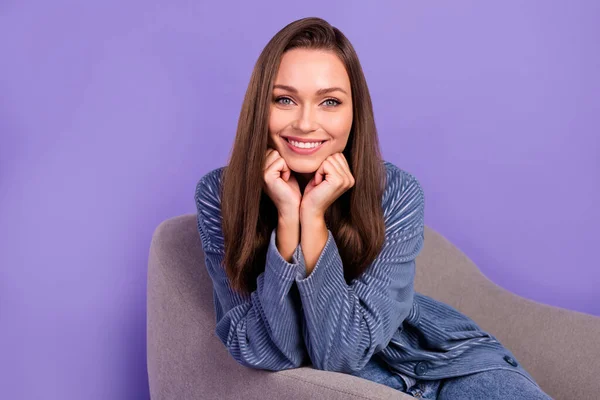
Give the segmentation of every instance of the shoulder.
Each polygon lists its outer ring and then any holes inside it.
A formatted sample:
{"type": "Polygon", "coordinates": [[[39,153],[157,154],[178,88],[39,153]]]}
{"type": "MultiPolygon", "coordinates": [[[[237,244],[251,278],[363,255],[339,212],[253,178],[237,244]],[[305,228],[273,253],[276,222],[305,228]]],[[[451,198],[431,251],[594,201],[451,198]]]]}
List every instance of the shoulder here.
{"type": "Polygon", "coordinates": [[[415,197],[415,200],[424,200],[424,193],[421,185],[417,178],[412,174],[389,161],[383,161],[386,173],[386,184],[383,198],[385,203],[394,202],[400,194],[401,195],[415,197]]]}
{"type": "Polygon", "coordinates": [[[386,172],[386,182],[385,189],[382,200],[386,227],[386,235],[393,234],[407,234],[422,231],[424,227],[424,215],[425,197],[423,189],[417,178],[409,172],[400,168],[394,164],[388,161],[383,161],[386,172]]]}
{"type": "Polygon", "coordinates": [[[223,172],[226,166],[213,169],[200,178],[196,185],[195,193],[194,197],[197,210],[197,218],[198,226],[204,250],[221,251],[223,243],[223,236],[221,226],[222,219],[221,212],[221,187],[223,172]]]}
{"type": "Polygon", "coordinates": [[[223,171],[227,167],[223,166],[210,171],[200,178],[196,185],[195,196],[196,202],[200,201],[209,203],[220,202],[220,190],[222,181],[223,171]]]}

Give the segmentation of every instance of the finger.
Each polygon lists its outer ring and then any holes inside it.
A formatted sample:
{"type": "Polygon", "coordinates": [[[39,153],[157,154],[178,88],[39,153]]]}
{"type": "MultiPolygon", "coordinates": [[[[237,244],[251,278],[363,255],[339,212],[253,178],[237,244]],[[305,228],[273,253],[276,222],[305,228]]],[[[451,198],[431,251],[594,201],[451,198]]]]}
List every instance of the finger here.
{"type": "Polygon", "coordinates": [[[333,167],[334,171],[334,177],[331,181],[341,186],[346,187],[349,183],[349,179],[345,171],[345,167],[343,166],[341,161],[339,160],[337,156],[333,155],[328,159],[333,167]]]}
{"type": "Polygon", "coordinates": [[[282,161],[280,161],[280,158],[275,158],[272,160],[270,160],[269,166],[265,168],[264,173],[265,180],[271,182],[271,181],[280,177],[280,170],[283,168],[282,161]]]}
{"type": "Polygon", "coordinates": [[[351,170],[348,162],[346,158],[343,153],[338,153],[339,155],[338,157],[341,161],[343,165],[345,165],[347,171],[351,174],[351,170]]]}
{"type": "Polygon", "coordinates": [[[340,168],[342,173],[345,175],[347,175],[349,171],[348,170],[348,166],[342,153],[335,153],[332,157],[340,168]]]}
{"type": "Polygon", "coordinates": [[[263,167],[263,171],[267,169],[274,159],[273,155],[274,151],[274,149],[269,148],[265,153],[265,157],[263,167]]]}
{"type": "Polygon", "coordinates": [[[343,153],[336,153],[336,158],[340,164],[343,169],[344,173],[347,178],[348,186],[351,187],[354,185],[355,181],[351,171],[348,163],[343,153]]]}
{"type": "MultiPolygon", "coordinates": [[[[291,173],[291,172],[288,166],[288,168],[282,172],[281,176],[283,180],[287,182],[289,180],[291,173]]],[[[286,166],[287,168],[287,165],[286,166]]]]}
{"type": "MultiPolygon", "coordinates": [[[[277,171],[278,172],[277,177],[281,177],[284,178],[284,175],[288,174],[288,178],[291,171],[287,165],[287,164],[283,158],[284,157],[279,157],[273,164],[273,169],[277,171]]],[[[283,179],[286,180],[287,182],[287,179],[283,179]]]]}
{"type": "Polygon", "coordinates": [[[313,178],[314,179],[314,183],[315,185],[319,185],[322,181],[323,180],[322,177],[325,173],[325,164],[327,163],[327,159],[324,161],[323,161],[317,170],[313,178]]]}
{"type": "Polygon", "coordinates": [[[265,163],[265,170],[267,170],[271,168],[275,161],[279,159],[281,157],[277,151],[275,150],[272,152],[271,152],[265,163]]]}
{"type": "Polygon", "coordinates": [[[322,180],[327,180],[331,181],[331,175],[337,175],[336,168],[332,164],[331,157],[327,157],[320,166],[315,175],[315,184],[317,185],[324,181],[322,180]]]}

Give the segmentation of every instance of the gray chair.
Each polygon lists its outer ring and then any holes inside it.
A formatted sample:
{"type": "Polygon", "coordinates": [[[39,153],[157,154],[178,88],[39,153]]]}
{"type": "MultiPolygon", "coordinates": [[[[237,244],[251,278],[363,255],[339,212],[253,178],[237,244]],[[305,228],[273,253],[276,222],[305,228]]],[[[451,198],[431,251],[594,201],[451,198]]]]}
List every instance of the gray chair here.
{"type": "MultiPolygon", "coordinates": [[[[150,248],[147,295],[147,358],[151,399],[351,399],[409,399],[413,397],[383,385],[347,374],[314,369],[310,366],[276,372],[251,369],[240,365],[233,359],[215,334],[215,320],[211,280],[206,270],[194,213],[165,220],[155,230],[150,248]]],[[[424,248],[417,260],[416,290],[451,305],[476,321],[480,327],[496,336],[517,358],[546,392],[556,399],[600,399],[600,318],[591,315],[534,302],[507,291],[486,278],[464,254],[431,228],[426,228],[424,248]]]]}

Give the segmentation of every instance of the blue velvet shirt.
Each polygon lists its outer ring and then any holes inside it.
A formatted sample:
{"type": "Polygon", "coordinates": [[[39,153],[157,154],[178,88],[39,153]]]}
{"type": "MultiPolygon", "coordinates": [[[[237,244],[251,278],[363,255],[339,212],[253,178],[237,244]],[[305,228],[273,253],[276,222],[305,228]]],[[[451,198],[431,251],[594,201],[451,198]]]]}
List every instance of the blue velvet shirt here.
{"type": "Polygon", "coordinates": [[[329,229],[327,242],[312,272],[307,277],[301,245],[297,247],[290,263],[283,258],[276,247],[276,228],[271,233],[264,271],[257,277],[257,289],[249,295],[240,295],[231,289],[222,262],[225,251],[221,227],[220,188],[223,167],[211,171],[201,178],[196,187],[195,196],[199,234],[205,255],[206,267],[213,282],[217,335],[237,362],[246,367],[276,371],[311,364],[313,368],[357,375],[374,356],[382,360],[411,386],[415,379],[432,380],[455,377],[493,369],[508,369],[521,374],[537,385],[528,372],[517,362],[513,354],[492,335],[480,329],[470,318],[448,305],[414,291],[415,259],[424,246],[424,193],[416,177],[385,160],[387,182],[382,201],[386,229],[384,245],[380,253],[363,274],[347,285],[343,272],[344,268],[335,239],[329,229]]]}

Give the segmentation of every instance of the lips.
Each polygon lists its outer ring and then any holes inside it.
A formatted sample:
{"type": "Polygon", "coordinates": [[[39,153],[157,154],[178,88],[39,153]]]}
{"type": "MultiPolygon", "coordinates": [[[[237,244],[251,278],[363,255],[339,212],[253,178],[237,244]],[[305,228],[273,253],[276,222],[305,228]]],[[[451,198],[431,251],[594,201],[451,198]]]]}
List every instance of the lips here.
{"type": "MultiPolygon", "coordinates": [[[[300,144],[307,145],[312,145],[316,143],[321,144],[325,141],[324,140],[318,141],[299,141],[286,138],[286,141],[294,145],[300,144]]],[[[299,147],[301,148],[303,148],[304,147],[299,147]]],[[[296,146],[298,147],[300,146],[296,146]]],[[[307,146],[306,148],[308,148],[307,146]]]]}
{"type": "MultiPolygon", "coordinates": [[[[295,153],[305,155],[313,154],[314,153],[323,147],[323,145],[328,141],[323,141],[318,145],[314,147],[306,148],[302,148],[294,146],[287,138],[284,138],[288,148],[289,149],[295,153]]],[[[302,142],[305,143],[307,142],[302,142]]]]}
{"type": "Polygon", "coordinates": [[[322,142],[327,140],[328,139],[312,138],[295,137],[291,136],[281,136],[286,140],[290,140],[298,142],[305,143],[322,142]]]}

